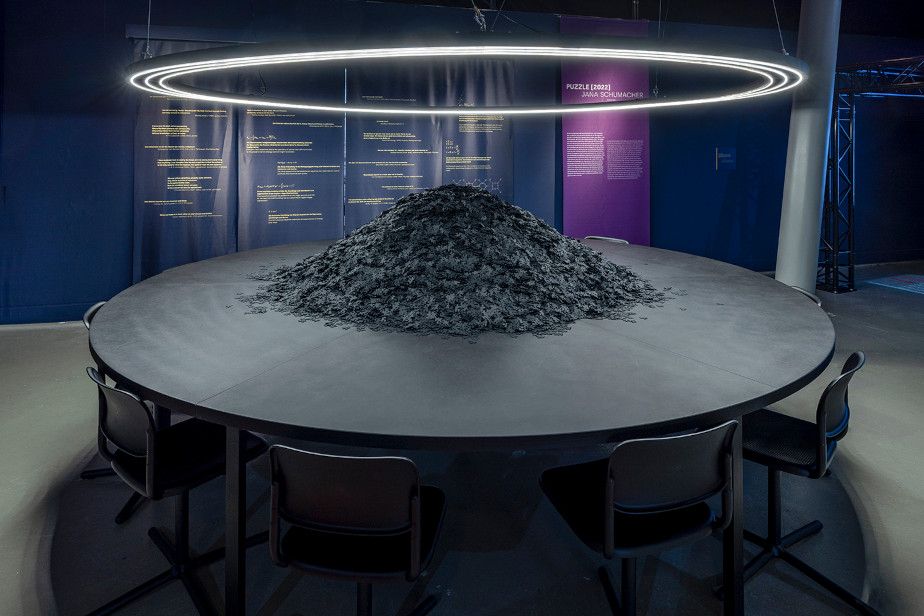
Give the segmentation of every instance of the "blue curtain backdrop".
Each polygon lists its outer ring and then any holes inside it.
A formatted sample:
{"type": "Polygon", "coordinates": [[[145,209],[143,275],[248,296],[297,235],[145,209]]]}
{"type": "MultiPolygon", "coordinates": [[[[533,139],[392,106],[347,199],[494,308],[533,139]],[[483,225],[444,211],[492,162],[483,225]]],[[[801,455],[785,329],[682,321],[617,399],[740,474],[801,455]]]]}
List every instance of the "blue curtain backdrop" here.
{"type": "MultiPolygon", "coordinates": [[[[242,251],[267,246],[310,240],[342,237],[343,229],[343,166],[344,114],[313,113],[292,109],[246,106],[238,109],[238,208],[237,249],[242,251]]],[[[344,71],[312,71],[309,79],[304,77],[293,83],[281,69],[262,68],[242,75],[241,86],[248,93],[278,97],[302,98],[307,91],[315,101],[343,102],[344,71]]]]}
{"type": "MultiPolygon", "coordinates": [[[[440,118],[434,115],[377,115],[355,114],[347,117],[346,138],[345,205],[345,234],[349,233],[370,221],[392,205],[398,199],[410,193],[441,184],[441,161],[440,118]]],[[[390,64],[350,68],[347,72],[347,101],[352,105],[383,107],[392,106],[426,106],[446,104],[445,94],[434,87],[441,75],[434,66],[409,66],[390,64]]]]}
{"type": "MultiPolygon", "coordinates": [[[[237,203],[235,116],[233,109],[226,105],[216,105],[144,93],[139,93],[135,128],[133,281],[137,282],[171,267],[236,251],[237,203]]],[[[150,52],[156,56],[207,47],[200,43],[169,41],[150,41],[150,52]]],[[[148,41],[137,40],[134,44],[136,61],[148,48],[148,41]]]]}
{"type": "MultiPolygon", "coordinates": [[[[499,113],[490,115],[463,115],[445,118],[442,124],[444,151],[442,183],[475,186],[489,191],[510,202],[514,200],[513,135],[511,120],[499,113]]],[[[470,61],[453,63],[447,67],[448,98],[459,106],[505,106],[514,104],[515,79],[512,61],[470,61]]]]}
{"type": "MultiPolygon", "coordinates": [[[[401,197],[418,190],[450,183],[484,188],[509,201],[513,201],[513,145],[511,121],[500,114],[484,116],[464,113],[458,116],[369,114],[348,116],[346,135],[345,230],[347,234],[371,220],[401,197]]],[[[514,80],[513,63],[508,61],[467,61],[451,63],[363,67],[347,70],[347,99],[351,104],[381,107],[396,106],[491,106],[513,104],[514,80]]]]}

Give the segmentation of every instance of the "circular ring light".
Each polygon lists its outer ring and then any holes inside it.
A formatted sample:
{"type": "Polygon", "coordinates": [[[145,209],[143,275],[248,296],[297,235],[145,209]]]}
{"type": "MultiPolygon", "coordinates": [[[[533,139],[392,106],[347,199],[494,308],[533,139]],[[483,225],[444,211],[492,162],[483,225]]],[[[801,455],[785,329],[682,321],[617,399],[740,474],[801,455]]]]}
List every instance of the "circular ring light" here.
{"type": "Polygon", "coordinates": [[[484,115],[491,114],[526,115],[580,113],[697,105],[752,98],[778,93],[796,87],[806,79],[808,70],[804,63],[792,57],[761,50],[721,49],[698,51],[639,38],[548,35],[540,38],[515,36],[479,38],[462,43],[447,44],[445,39],[422,45],[419,37],[414,44],[390,43],[360,46],[354,41],[333,42],[323,46],[260,44],[215,48],[167,55],[134,63],[128,67],[129,81],[133,86],[155,94],[214,102],[338,113],[389,114],[484,115]],[[497,59],[533,58],[583,61],[596,60],[662,62],[691,67],[711,67],[735,72],[748,78],[747,82],[732,90],[674,98],[640,98],[598,103],[515,106],[460,107],[456,106],[402,106],[331,104],[210,90],[183,83],[183,79],[210,72],[273,65],[302,65],[420,59],[455,59],[497,59]]]}

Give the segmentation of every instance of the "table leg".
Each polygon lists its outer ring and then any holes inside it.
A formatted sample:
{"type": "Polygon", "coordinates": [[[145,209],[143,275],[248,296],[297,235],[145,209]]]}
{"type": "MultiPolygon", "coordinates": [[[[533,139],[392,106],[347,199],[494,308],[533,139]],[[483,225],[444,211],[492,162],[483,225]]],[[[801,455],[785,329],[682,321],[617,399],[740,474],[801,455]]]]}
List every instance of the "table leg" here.
{"type": "Polygon", "coordinates": [[[226,527],[225,570],[225,616],[240,616],[244,615],[245,587],[245,537],[246,503],[245,464],[243,458],[243,433],[239,428],[226,427],[226,527]]]}
{"type": "Polygon", "coordinates": [[[723,536],[723,560],[724,616],[744,616],[744,592],[743,569],[744,564],[743,533],[743,471],[741,430],[740,425],[733,438],[732,487],[733,491],[732,498],[733,513],[730,525],[725,530],[723,536]]]}
{"type": "Polygon", "coordinates": [[[157,405],[153,405],[153,416],[155,425],[158,430],[171,426],[171,413],[170,409],[157,405]]]}

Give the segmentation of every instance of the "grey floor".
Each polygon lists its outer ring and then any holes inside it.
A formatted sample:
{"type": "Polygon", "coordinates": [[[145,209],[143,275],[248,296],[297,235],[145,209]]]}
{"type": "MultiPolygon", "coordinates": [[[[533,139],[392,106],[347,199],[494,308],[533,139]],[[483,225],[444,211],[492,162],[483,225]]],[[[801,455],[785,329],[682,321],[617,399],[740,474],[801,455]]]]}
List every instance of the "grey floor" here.
{"type": "MultiPolygon", "coordinates": [[[[80,471],[102,465],[95,454],[96,394],[83,369],[90,364],[85,330],[80,323],[0,327],[0,615],[82,614],[161,571],[165,563],[144,532],[151,524],[172,529],[171,502],[145,503],[127,523],[117,526],[112,519],[129,491],[116,479],[79,480],[80,471]]],[[[837,331],[837,351],[831,366],[816,382],[776,407],[786,412],[810,419],[819,394],[852,349],[866,350],[868,363],[851,383],[852,424],[828,478],[815,481],[784,476],[784,523],[789,529],[818,517],[826,523],[823,532],[800,545],[796,552],[872,603],[885,616],[924,615],[924,469],[921,464],[924,447],[924,295],[870,284],[867,280],[902,274],[924,274],[924,261],[858,267],[858,291],[840,294],[819,293],[837,331]]],[[[538,489],[537,476],[547,466],[596,455],[593,451],[545,452],[508,452],[453,453],[405,452],[417,461],[426,480],[441,486],[448,493],[449,511],[435,561],[418,583],[381,586],[374,591],[377,614],[405,614],[415,599],[433,591],[442,596],[435,615],[607,615],[606,600],[594,574],[600,560],[572,536],[538,489]]],[[[721,614],[721,605],[709,592],[720,573],[721,542],[714,538],[639,563],[639,614],[721,614]]],[[[313,579],[271,565],[265,544],[248,552],[248,614],[348,615],[354,611],[354,589],[347,584],[313,579]]],[[[750,615],[826,616],[853,613],[784,564],[773,564],[747,586],[745,607],[750,615]]],[[[192,492],[192,546],[200,552],[222,543],[223,484],[217,480],[192,492]]],[[[124,610],[123,614],[194,614],[181,584],[172,583],[124,610]]],[[[249,522],[251,532],[265,528],[268,512],[267,467],[259,459],[248,472],[249,522]]],[[[765,479],[761,468],[745,463],[745,526],[762,531],[765,479]]],[[[221,564],[200,572],[200,585],[218,602],[223,585],[221,564]]]]}

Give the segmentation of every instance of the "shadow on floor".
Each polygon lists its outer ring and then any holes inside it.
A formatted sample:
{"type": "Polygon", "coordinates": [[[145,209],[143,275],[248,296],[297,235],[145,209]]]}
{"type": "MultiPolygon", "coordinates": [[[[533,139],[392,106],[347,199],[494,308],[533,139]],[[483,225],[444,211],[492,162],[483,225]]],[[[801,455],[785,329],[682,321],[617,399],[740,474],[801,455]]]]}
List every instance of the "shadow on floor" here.
{"type": "MultiPolygon", "coordinates": [[[[374,590],[374,614],[405,614],[425,593],[439,593],[442,601],[431,614],[449,616],[548,616],[609,614],[607,603],[594,571],[603,561],[575,538],[542,494],[537,479],[543,469],[600,452],[490,452],[466,453],[402,452],[417,461],[425,482],[442,486],[448,497],[447,519],[430,572],[413,584],[379,585],[374,590]]],[[[59,615],[82,615],[163,570],[166,564],[145,531],[155,524],[172,533],[172,501],[146,502],[126,524],[114,525],[113,518],[130,492],[116,477],[81,481],[76,476],[58,490],[58,516],[51,533],[51,586],[59,615]]],[[[825,522],[825,530],[796,549],[800,555],[857,593],[865,575],[864,545],[857,516],[837,473],[837,460],[832,477],[813,481],[783,475],[784,528],[792,528],[817,517],[825,522]]],[[[714,538],[639,562],[639,614],[721,614],[721,604],[710,592],[720,576],[722,542],[714,538]]],[[[247,614],[341,616],[355,613],[355,586],[319,579],[273,566],[265,544],[249,549],[247,563],[247,614]]],[[[750,615],[825,616],[853,613],[787,566],[773,563],[747,586],[746,607],[750,615]]],[[[191,492],[191,547],[202,553],[223,543],[224,484],[220,478],[191,492]]],[[[195,614],[181,583],[170,583],[122,611],[125,615],[195,614]]],[[[268,521],[268,465],[264,456],[248,470],[248,534],[265,529],[268,521]]],[[[766,479],[762,468],[745,462],[745,527],[763,533],[766,479]]],[[[200,572],[201,587],[220,605],[223,586],[222,562],[200,572]]],[[[84,464],[88,469],[102,465],[95,455],[84,464]]],[[[618,561],[609,565],[618,576],[618,561]]],[[[749,556],[757,550],[746,543],[749,556]]]]}

